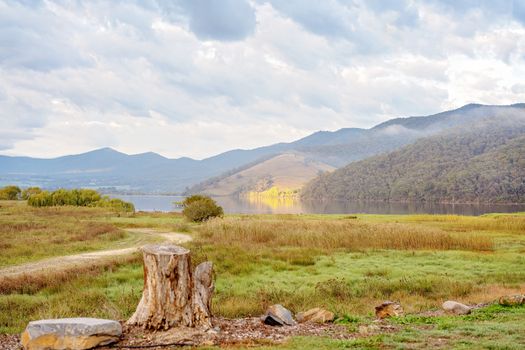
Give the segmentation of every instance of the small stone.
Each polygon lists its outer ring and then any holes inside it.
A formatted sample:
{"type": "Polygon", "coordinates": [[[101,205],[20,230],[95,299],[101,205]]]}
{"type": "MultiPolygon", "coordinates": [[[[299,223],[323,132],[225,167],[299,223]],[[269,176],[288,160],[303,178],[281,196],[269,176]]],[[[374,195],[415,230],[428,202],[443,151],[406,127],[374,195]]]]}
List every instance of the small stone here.
{"type": "Polygon", "coordinates": [[[445,312],[454,314],[459,315],[466,315],[471,313],[471,308],[468,306],[458,302],[454,301],[445,301],[442,306],[442,307],[445,312]]]}
{"type": "Polygon", "coordinates": [[[375,311],[377,319],[382,319],[390,317],[400,316],[404,316],[404,311],[402,307],[398,302],[386,301],[380,305],[375,307],[375,311]]]}
{"type": "Polygon", "coordinates": [[[525,304],[525,295],[506,295],[508,296],[503,296],[499,298],[499,304],[503,306],[517,306],[525,304]]]}
{"type": "Polygon", "coordinates": [[[61,350],[65,349],[76,350],[90,349],[97,346],[107,345],[118,341],[122,333],[122,327],[118,321],[90,318],[66,318],[62,319],[54,319],[34,321],[30,322],[23,333],[20,341],[26,350],[61,350]]]}
{"type": "Polygon", "coordinates": [[[321,323],[332,322],[334,319],[334,313],[320,308],[314,308],[305,312],[297,313],[296,318],[299,323],[310,322],[321,323]]]}
{"type": "Polygon", "coordinates": [[[296,323],[292,316],[292,313],[281,305],[277,304],[269,307],[265,314],[262,318],[264,323],[271,326],[295,325],[296,323]]]}
{"type": "Polygon", "coordinates": [[[218,327],[211,328],[206,331],[207,333],[212,334],[219,334],[220,332],[220,327],[216,326],[218,327]]]}

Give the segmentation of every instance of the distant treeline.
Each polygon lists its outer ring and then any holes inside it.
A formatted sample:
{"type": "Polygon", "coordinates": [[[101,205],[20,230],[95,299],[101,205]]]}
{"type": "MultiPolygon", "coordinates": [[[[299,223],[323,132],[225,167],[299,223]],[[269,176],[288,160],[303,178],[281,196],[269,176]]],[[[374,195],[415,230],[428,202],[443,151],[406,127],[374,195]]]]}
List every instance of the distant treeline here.
{"type": "Polygon", "coordinates": [[[17,186],[7,186],[0,189],[0,200],[27,200],[28,205],[35,207],[62,206],[74,206],[110,208],[118,211],[131,212],[136,211],[132,203],[126,202],[120,199],[113,199],[107,196],[103,196],[95,190],[89,189],[60,189],[53,191],[47,191],[43,190],[38,187],[30,187],[22,190],[17,186]]]}
{"type": "Polygon", "coordinates": [[[520,123],[516,122],[511,127],[494,125],[477,127],[473,124],[469,130],[463,129],[453,133],[426,138],[389,154],[372,157],[346,166],[331,173],[322,175],[307,184],[301,192],[301,198],[307,199],[367,200],[386,201],[413,201],[456,202],[525,203],[525,122],[520,123]]]}

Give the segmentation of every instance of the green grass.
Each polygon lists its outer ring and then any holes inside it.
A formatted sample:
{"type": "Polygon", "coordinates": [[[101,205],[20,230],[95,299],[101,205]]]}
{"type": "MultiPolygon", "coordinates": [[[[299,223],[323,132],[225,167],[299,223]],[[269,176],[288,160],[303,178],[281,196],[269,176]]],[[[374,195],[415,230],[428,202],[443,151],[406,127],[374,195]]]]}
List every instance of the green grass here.
{"type": "Polygon", "coordinates": [[[106,266],[94,273],[83,273],[76,276],[63,283],[59,283],[32,293],[15,293],[0,296],[0,333],[17,333],[21,332],[29,320],[78,316],[107,318],[120,320],[129,317],[136,307],[142,291],[142,267],[140,261],[122,266],[106,266]]]}
{"type": "MultiPolygon", "coordinates": [[[[194,265],[206,259],[214,262],[216,273],[216,292],[213,303],[215,314],[230,317],[260,315],[268,304],[280,302],[295,312],[321,306],[334,311],[342,322],[350,322],[349,329],[355,331],[358,325],[372,322],[374,306],[387,299],[400,301],[410,315],[391,321],[398,328],[398,332],[345,340],[305,337],[296,338],[279,347],[283,349],[319,349],[348,348],[352,349],[457,348],[518,349],[524,342],[525,308],[504,308],[493,306],[463,317],[421,317],[414,314],[431,309],[437,309],[444,300],[452,299],[469,303],[489,302],[501,295],[525,291],[525,234],[522,226],[525,218],[524,214],[506,215],[498,214],[475,217],[416,215],[356,215],[354,219],[347,215],[281,215],[229,216],[224,220],[200,225],[186,223],[180,216],[169,214],[139,214],[127,217],[117,217],[97,211],[70,211],[26,212],[27,207],[0,208],[0,223],[26,222],[30,218],[67,226],[70,222],[111,225],[118,228],[153,227],[161,230],[190,231],[196,240],[188,245],[192,249],[194,265]]],[[[141,295],[142,283],[142,265],[136,260],[71,273],[64,280],[0,296],[0,333],[19,333],[29,320],[49,317],[86,316],[125,319],[131,315],[141,295]]],[[[110,247],[114,242],[97,238],[92,242],[85,242],[90,249],[110,247]]],[[[58,244],[57,250],[63,252],[74,251],[74,244],[67,240],[58,244]]],[[[29,235],[32,230],[20,225],[16,235],[29,235]]],[[[64,229],[56,234],[74,237],[75,232],[64,229]]],[[[16,262],[24,259],[22,255],[17,255],[16,262]]],[[[46,237],[54,237],[50,229],[46,237]]],[[[42,245],[52,244],[43,239],[42,245]]],[[[261,345],[263,349],[276,347],[261,345]]],[[[15,245],[23,241],[13,240],[15,245]]]]}
{"type": "MultiPolygon", "coordinates": [[[[279,346],[262,344],[257,348],[261,350],[274,349],[290,350],[317,349],[433,349],[497,349],[516,350],[525,348],[525,307],[507,308],[494,305],[475,311],[469,316],[449,316],[433,317],[407,316],[387,322],[398,328],[395,332],[365,336],[356,333],[355,339],[343,340],[315,337],[296,337],[279,346]]],[[[371,323],[370,320],[361,320],[357,322],[366,325],[371,323]]],[[[253,347],[246,347],[240,346],[235,349],[248,349],[253,347]]]]}
{"type": "Polygon", "coordinates": [[[372,306],[386,299],[401,300],[409,311],[419,311],[439,306],[443,299],[451,298],[474,303],[495,298],[497,293],[519,289],[525,280],[524,262],[523,257],[517,254],[509,255],[493,254],[485,256],[463,252],[412,252],[374,251],[351,253],[339,253],[329,256],[316,257],[314,264],[305,266],[294,261],[286,262],[271,259],[262,255],[258,259],[246,263],[240,253],[232,250],[232,254],[215,255],[218,273],[217,282],[216,310],[227,316],[260,314],[268,303],[282,302],[295,311],[300,311],[317,306],[324,306],[340,314],[348,313],[365,314],[373,310],[372,306]],[[230,256],[236,256],[235,260],[230,261],[230,256]],[[264,296],[265,302],[260,301],[264,296]]]}
{"type": "Polygon", "coordinates": [[[463,316],[419,317],[408,316],[392,321],[404,326],[402,331],[384,339],[384,344],[397,347],[401,344],[410,344],[415,348],[493,349],[523,349],[525,345],[525,307],[504,307],[497,305],[491,305],[485,308],[474,310],[471,315],[463,316]]]}

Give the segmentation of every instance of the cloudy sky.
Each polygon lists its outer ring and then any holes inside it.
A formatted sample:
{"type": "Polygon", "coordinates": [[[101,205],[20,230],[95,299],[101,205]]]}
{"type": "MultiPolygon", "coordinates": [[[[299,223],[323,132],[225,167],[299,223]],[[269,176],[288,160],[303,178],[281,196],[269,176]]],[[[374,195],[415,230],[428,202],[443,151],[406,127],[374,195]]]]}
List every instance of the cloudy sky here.
{"type": "Polygon", "coordinates": [[[280,0],[76,1],[0,0],[0,154],[49,157],[109,147],[128,153],[154,151],[169,157],[189,156],[200,159],[232,148],[250,148],[282,141],[291,141],[319,130],[334,130],[344,127],[369,127],[392,117],[429,114],[462,106],[467,103],[506,104],[525,101],[525,0],[465,0],[280,0]]]}

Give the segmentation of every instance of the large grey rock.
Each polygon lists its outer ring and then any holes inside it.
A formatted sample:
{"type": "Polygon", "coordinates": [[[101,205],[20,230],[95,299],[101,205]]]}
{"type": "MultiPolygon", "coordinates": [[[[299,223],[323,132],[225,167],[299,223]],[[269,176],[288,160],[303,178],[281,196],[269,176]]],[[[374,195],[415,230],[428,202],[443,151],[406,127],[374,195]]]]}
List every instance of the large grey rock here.
{"type": "Polygon", "coordinates": [[[79,350],[90,349],[97,346],[106,345],[118,341],[122,333],[122,328],[119,322],[110,320],[91,318],[66,318],[62,319],[54,319],[34,321],[29,323],[22,335],[21,342],[25,349],[30,350],[79,350]]]}
{"type": "Polygon", "coordinates": [[[452,313],[458,315],[463,315],[470,314],[471,310],[472,309],[468,306],[458,302],[448,300],[450,301],[445,301],[442,306],[443,310],[448,313],[452,313]]]}
{"type": "Polygon", "coordinates": [[[293,318],[292,313],[281,305],[277,304],[269,307],[265,314],[262,318],[264,323],[272,326],[295,325],[296,323],[293,318]]]}

